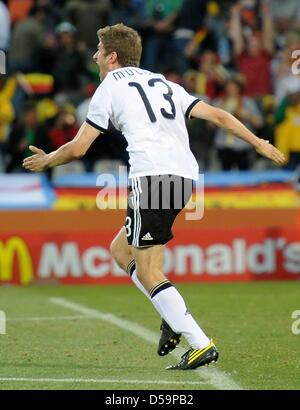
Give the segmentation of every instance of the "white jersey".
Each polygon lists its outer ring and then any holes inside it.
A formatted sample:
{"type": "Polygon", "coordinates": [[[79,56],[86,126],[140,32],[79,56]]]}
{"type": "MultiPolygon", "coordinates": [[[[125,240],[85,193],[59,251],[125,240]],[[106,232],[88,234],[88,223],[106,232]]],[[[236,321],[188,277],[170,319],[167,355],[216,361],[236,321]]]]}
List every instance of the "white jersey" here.
{"type": "Polygon", "coordinates": [[[165,79],[163,75],[133,67],[124,67],[109,72],[94,94],[90,103],[86,122],[101,131],[105,131],[108,127],[109,118],[116,129],[121,131],[127,140],[128,146],[130,169],[129,177],[172,174],[196,180],[199,173],[198,164],[190,149],[188,135],[185,123],[185,116],[189,117],[192,108],[199,100],[185,91],[181,86],[165,79]]]}

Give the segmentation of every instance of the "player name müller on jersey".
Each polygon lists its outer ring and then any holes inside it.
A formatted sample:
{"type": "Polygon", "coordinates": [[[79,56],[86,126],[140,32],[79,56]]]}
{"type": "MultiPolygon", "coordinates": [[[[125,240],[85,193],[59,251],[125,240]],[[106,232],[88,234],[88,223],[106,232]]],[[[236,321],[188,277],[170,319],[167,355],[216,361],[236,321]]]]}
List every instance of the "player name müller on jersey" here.
{"type": "Polygon", "coordinates": [[[109,72],[97,89],[90,103],[86,122],[101,131],[107,130],[109,118],[116,129],[122,132],[128,143],[130,170],[129,177],[172,174],[197,180],[199,171],[197,162],[190,149],[188,135],[185,123],[185,117],[189,117],[192,108],[199,100],[185,91],[183,87],[165,79],[163,75],[154,73],[134,67],[123,67],[109,72]]]}

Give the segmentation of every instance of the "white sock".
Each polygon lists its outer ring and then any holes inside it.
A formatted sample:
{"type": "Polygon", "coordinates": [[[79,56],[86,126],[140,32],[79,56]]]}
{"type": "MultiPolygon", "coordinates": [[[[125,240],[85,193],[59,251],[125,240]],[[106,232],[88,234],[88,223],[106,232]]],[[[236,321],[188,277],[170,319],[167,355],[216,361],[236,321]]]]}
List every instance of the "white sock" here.
{"type": "Polygon", "coordinates": [[[135,268],[132,274],[131,273],[131,278],[134,283],[139,290],[149,299],[151,299],[150,295],[149,294],[142,284],[139,280],[137,276],[137,272],[135,268]]]}
{"type": "Polygon", "coordinates": [[[191,347],[195,349],[205,347],[209,345],[210,341],[197,323],[187,309],[184,301],[181,295],[169,281],[166,281],[154,288],[151,293],[151,300],[154,306],[159,313],[167,322],[174,332],[180,333],[184,336],[191,347]]]}

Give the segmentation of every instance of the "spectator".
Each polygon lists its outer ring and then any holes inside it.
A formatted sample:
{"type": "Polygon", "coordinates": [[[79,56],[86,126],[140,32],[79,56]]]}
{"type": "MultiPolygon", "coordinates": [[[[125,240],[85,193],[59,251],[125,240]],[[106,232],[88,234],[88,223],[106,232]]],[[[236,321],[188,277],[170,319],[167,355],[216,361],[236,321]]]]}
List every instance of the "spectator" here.
{"type": "Polygon", "coordinates": [[[215,53],[217,49],[217,45],[215,33],[208,28],[207,26],[203,26],[197,31],[191,41],[187,45],[184,51],[184,55],[190,62],[191,67],[196,68],[202,56],[206,51],[211,51],[209,52],[215,53]]]}
{"type": "Polygon", "coordinates": [[[206,13],[207,0],[184,0],[178,14],[176,21],[176,28],[174,32],[174,46],[176,54],[176,62],[179,69],[182,74],[185,71],[190,68],[190,64],[187,60],[183,58],[185,49],[190,42],[194,37],[197,31],[204,26],[204,20],[206,13]]]}
{"type": "Polygon", "coordinates": [[[109,14],[111,10],[111,4],[110,0],[69,0],[66,5],[66,11],[67,17],[77,29],[78,35],[78,40],[84,42],[87,46],[88,50],[94,50],[97,44],[97,40],[95,33],[99,28],[108,24],[109,14]]]}
{"type": "Polygon", "coordinates": [[[6,147],[6,151],[9,157],[6,167],[6,172],[22,171],[22,161],[27,156],[31,154],[27,147],[32,144],[39,144],[46,149],[49,147],[45,146],[45,141],[38,124],[37,118],[36,107],[34,103],[29,102],[25,107],[22,120],[17,122],[13,127],[9,135],[6,147]]]}
{"type": "MultiPolygon", "coordinates": [[[[239,119],[248,128],[252,130],[256,129],[262,126],[263,123],[261,115],[253,99],[242,95],[242,89],[240,83],[235,80],[229,80],[225,86],[224,94],[222,97],[215,101],[215,105],[229,112],[239,119]]],[[[246,170],[250,168],[250,161],[251,149],[249,149],[249,145],[242,140],[236,138],[231,134],[221,129],[217,129],[215,136],[215,145],[217,149],[218,155],[221,162],[222,170],[227,171],[236,167],[240,170],[246,170]]]]}
{"type": "Polygon", "coordinates": [[[258,133],[263,136],[263,138],[267,140],[274,145],[275,126],[276,122],[276,115],[275,117],[276,109],[276,100],[274,96],[272,95],[266,95],[262,98],[260,107],[263,119],[263,124],[258,133]]]}
{"type": "Polygon", "coordinates": [[[86,57],[85,52],[79,46],[77,42],[76,35],[77,30],[70,22],[62,22],[57,27],[55,32],[57,36],[58,46],[53,55],[51,72],[55,80],[55,93],[68,93],[75,102],[80,101],[81,93],[82,77],[88,75],[85,63],[86,57]]]}
{"type": "MultiPolygon", "coordinates": [[[[211,150],[213,138],[212,137],[212,129],[207,121],[198,118],[194,118],[193,121],[186,120],[186,124],[189,136],[190,147],[197,161],[201,171],[209,168],[210,164],[211,150]]],[[[188,92],[198,98],[208,103],[210,102],[209,98],[205,95],[198,94],[197,78],[199,74],[196,70],[188,70],[183,77],[183,86],[186,90],[188,92]]]]}
{"type": "MultiPolygon", "coordinates": [[[[229,14],[225,11],[222,13],[221,5],[215,1],[209,1],[207,9],[206,26],[209,28],[210,32],[213,32],[215,37],[216,48],[221,64],[229,68],[232,68],[232,49],[231,40],[229,35],[229,31],[230,23],[229,14]]],[[[223,8],[225,3],[222,3],[223,8]]]]}
{"type": "Polygon", "coordinates": [[[48,149],[51,150],[55,150],[65,143],[73,139],[79,129],[78,123],[77,123],[75,115],[75,107],[71,104],[67,95],[65,94],[57,94],[54,99],[54,103],[56,104],[57,112],[53,117],[46,121],[45,125],[47,137],[46,137],[48,149]]]}
{"type": "Polygon", "coordinates": [[[79,104],[76,110],[76,119],[78,123],[78,124],[82,124],[86,119],[89,105],[92,97],[95,91],[96,91],[97,85],[93,83],[90,83],[85,86],[84,90],[84,94],[86,98],[79,104]]]}
{"type": "Polygon", "coordinates": [[[0,142],[6,139],[7,132],[10,125],[14,118],[14,110],[12,102],[12,99],[16,89],[16,81],[14,77],[8,77],[0,74],[0,142]]]}
{"type": "Polygon", "coordinates": [[[210,99],[216,98],[219,93],[221,88],[229,77],[229,72],[218,62],[218,58],[217,54],[210,50],[206,50],[202,55],[200,59],[199,69],[197,77],[197,86],[196,90],[198,94],[205,95],[210,99]]]}
{"type": "Polygon", "coordinates": [[[272,93],[271,74],[271,59],[274,51],[273,34],[273,28],[270,10],[266,3],[262,9],[262,16],[263,26],[261,32],[252,32],[245,41],[243,34],[241,20],[242,4],[239,0],[231,9],[231,15],[230,28],[236,62],[239,71],[243,74],[245,81],[245,94],[252,97],[260,97],[266,94],[272,93]]]}
{"type": "Polygon", "coordinates": [[[172,33],[177,16],[183,0],[146,0],[146,5],[147,17],[149,32],[145,41],[143,57],[143,67],[152,71],[156,72],[160,70],[163,71],[165,66],[169,64],[173,57],[173,38],[172,33]]]}
{"type": "Polygon", "coordinates": [[[16,87],[16,80],[13,78],[8,78],[3,75],[0,75],[0,168],[2,168],[3,159],[3,155],[2,153],[4,148],[4,144],[6,140],[9,130],[11,124],[14,118],[15,114],[12,102],[12,98],[14,94],[16,87]]]}
{"type": "Polygon", "coordinates": [[[300,164],[300,137],[299,139],[300,131],[300,90],[297,92],[290,94],[287,98],[287,106],[284,121],[276,127],[275,138],[276,146],[282,150],[288,161],[286,168],[290,170],[295,170],[300,164]]]}
{"type": "Polygon", "coordinates": [[[35,71],[38,67],[38,62],[37,58],[39,50],[44,46],[44,30],[43,23],[46,17],[47,9],[46,7],[34,7],[31,9],[30,16],[16,24],[12,33],[12,38],[9,56],[9,65],[11,72],[18,72],[16,71],[26,72],[35,71]]]}

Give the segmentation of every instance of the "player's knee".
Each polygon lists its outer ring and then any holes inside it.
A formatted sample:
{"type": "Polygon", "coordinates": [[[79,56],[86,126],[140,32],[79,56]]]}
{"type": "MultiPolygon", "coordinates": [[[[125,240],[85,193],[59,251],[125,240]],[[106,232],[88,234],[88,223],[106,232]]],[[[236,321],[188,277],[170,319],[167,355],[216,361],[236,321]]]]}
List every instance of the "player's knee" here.
{"type": "Polygon", "coordinates": [[[127,268],[126,267],[125,265],[128,258],[128,253],[119,245],[118,241],[113,240],[110,245],[110,251],[113,258],[118,265],[123,269],[127,268]]]}
{"type": "Polygon", "coordinates": [[[120,249],[120,248],[115,240],[113,240],[110,245],[110,251],[113,258],[118,264],[121,259],[122,257],[122,253],[120,249]]]}

